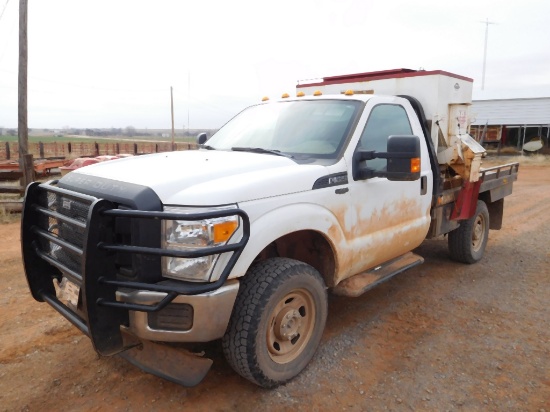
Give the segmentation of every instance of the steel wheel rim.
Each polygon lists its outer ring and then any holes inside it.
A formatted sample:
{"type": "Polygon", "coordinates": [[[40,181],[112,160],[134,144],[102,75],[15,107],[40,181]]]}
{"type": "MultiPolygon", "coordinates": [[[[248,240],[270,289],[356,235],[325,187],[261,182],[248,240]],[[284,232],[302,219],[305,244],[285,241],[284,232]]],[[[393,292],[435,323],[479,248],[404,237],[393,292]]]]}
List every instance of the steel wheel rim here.
{"type": "Polygon", "coordinates": [[[480,250],[483,244],[485,235],[485,220],[482,215],[478,215],[475,220],[474,223],[472,237],[472,249],[476,252],[480,250]]]}
{"type": "Polygon", "coordinates": [[[274,362],[282,364],[290,362],[296,359],[303,351],[309,341],[314,331],[316,311],[314,299],[310,292],[304,289],[298,289],[290,292],[283,297],[277,304],[270,315],[266,337],[269,356],[274,362]]]}

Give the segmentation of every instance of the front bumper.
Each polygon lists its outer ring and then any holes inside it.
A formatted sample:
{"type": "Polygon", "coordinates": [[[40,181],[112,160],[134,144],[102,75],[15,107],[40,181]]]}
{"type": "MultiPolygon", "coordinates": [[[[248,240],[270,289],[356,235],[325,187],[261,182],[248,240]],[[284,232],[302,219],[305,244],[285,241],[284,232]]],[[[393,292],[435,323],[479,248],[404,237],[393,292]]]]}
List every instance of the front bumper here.
{"type": "MultiPolygon", "coordinates": [[[[213,291],[197,295],[178,295],[165,309],[155,312],[129,311],[129,325],[127,329],[131,334],[146,340],[168,342],[206,342],[221,338],[225,332],[239,288],[239,281],[234,279],[228,281],[221,287],[213,291]],[[170,327],[159,326],[158,319],[163,317],[169,320],[170,327]]],[[[166,297],[167,293],[140,290],[119,290],[116,295],[117,301],[140,305],[155,305],[160,302],[166,297]]]]}

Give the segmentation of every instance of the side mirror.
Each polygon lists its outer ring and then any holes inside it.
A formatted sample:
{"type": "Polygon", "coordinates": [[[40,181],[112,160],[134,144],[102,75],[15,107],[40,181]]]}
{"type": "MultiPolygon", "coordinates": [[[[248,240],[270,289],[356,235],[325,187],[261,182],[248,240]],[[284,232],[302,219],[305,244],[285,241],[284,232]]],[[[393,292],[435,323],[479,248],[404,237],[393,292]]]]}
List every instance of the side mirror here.
{"type": "Polygon", "coordinates": [[[201,132],[203,133],[198,134],[197,139],[197,144],[201,145],[205,143],[207,140],[207,134],[205,132],[201,132]]]}
{"type": "Polygon", "coordinates": [[[387,146],[387,169],[386,176],[388,180],[397,181],[413,181],[420,179],[421,167],[420,156],[421,158],[420,139],[416,136],[389,136],[387,146]]]}
{"type": "Polygon", "coordinates": [[[391,181],[412,181],[420,179],[421,168],[420,155],[421,157],[420,139],[416,136],[389,136],[387,143],[387,152],[379,152],[363,150],[358,150],[354,153],[353,160],[353,175],[355,180],[363,180],[375,177],[384,177],[391,181]],[[387,165],[386,170],[375,170],[361,164],[364,161],[372,160],[378,158],[383,158],[387,159],[387,165]]]}

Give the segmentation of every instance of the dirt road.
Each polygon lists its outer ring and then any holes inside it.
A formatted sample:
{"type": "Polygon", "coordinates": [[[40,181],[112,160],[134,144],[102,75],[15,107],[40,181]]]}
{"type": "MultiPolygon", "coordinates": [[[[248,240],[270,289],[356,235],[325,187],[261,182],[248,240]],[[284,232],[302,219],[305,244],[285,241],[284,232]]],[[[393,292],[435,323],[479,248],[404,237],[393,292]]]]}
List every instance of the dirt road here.
{"type": "Polygon", "coordinates": [[[356,299],[330,297],[328,324],[319,350],[304,373],[286,385],[271,391],[258,388],[236,375],[224,361],[219,342],[208,345],[207,350],[214,358],[214,366],[205,380],[196,388],[185,388],[145,373],[118,358],[98,358],[89,341],[49,306],[33,301],[27,289],[20,258],[18,222],[0,226],[0,411],[132,411],[197,410],[211,411],[302,410],[395,411],[424,410],[550,411],[550,165],[521,165],[519,181],[505,203],[504,229],[491,232],[485,259],[476,265],[463,265],[449,260],[445,239],[426,241],[416,252],[425,257],[426,262],[356,299]]]}

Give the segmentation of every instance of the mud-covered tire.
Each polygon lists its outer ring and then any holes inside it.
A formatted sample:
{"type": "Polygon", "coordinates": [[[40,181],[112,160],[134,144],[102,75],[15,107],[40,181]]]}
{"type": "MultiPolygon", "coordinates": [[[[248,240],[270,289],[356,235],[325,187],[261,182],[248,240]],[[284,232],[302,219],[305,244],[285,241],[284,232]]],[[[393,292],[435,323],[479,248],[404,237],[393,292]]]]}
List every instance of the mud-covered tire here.
{"type": "Polygon", "coordinates": [[[320,273],[307,264],[289,258],[271,258],[253,265],[242,281],[227,330],[222,340],[224,354],[228,362],[237,373],[254,383],[266,388],[272,388],[284,383],[296,376],[303,370],[312,358],[319,344],[325,326],[327,314],[327,294],[325,285],[320,273]]]}
{"type": "Polygon", "coordinates": [[[489,225],[489,214],[486,204],[482,201],[478,199],[475,215],[471,218],[462,222],[458,228],[450,232],[448,236],[448,245],[451,258],[457,261],[470,264],[478,262],[482,258],[488,241],[489,225]]]}

